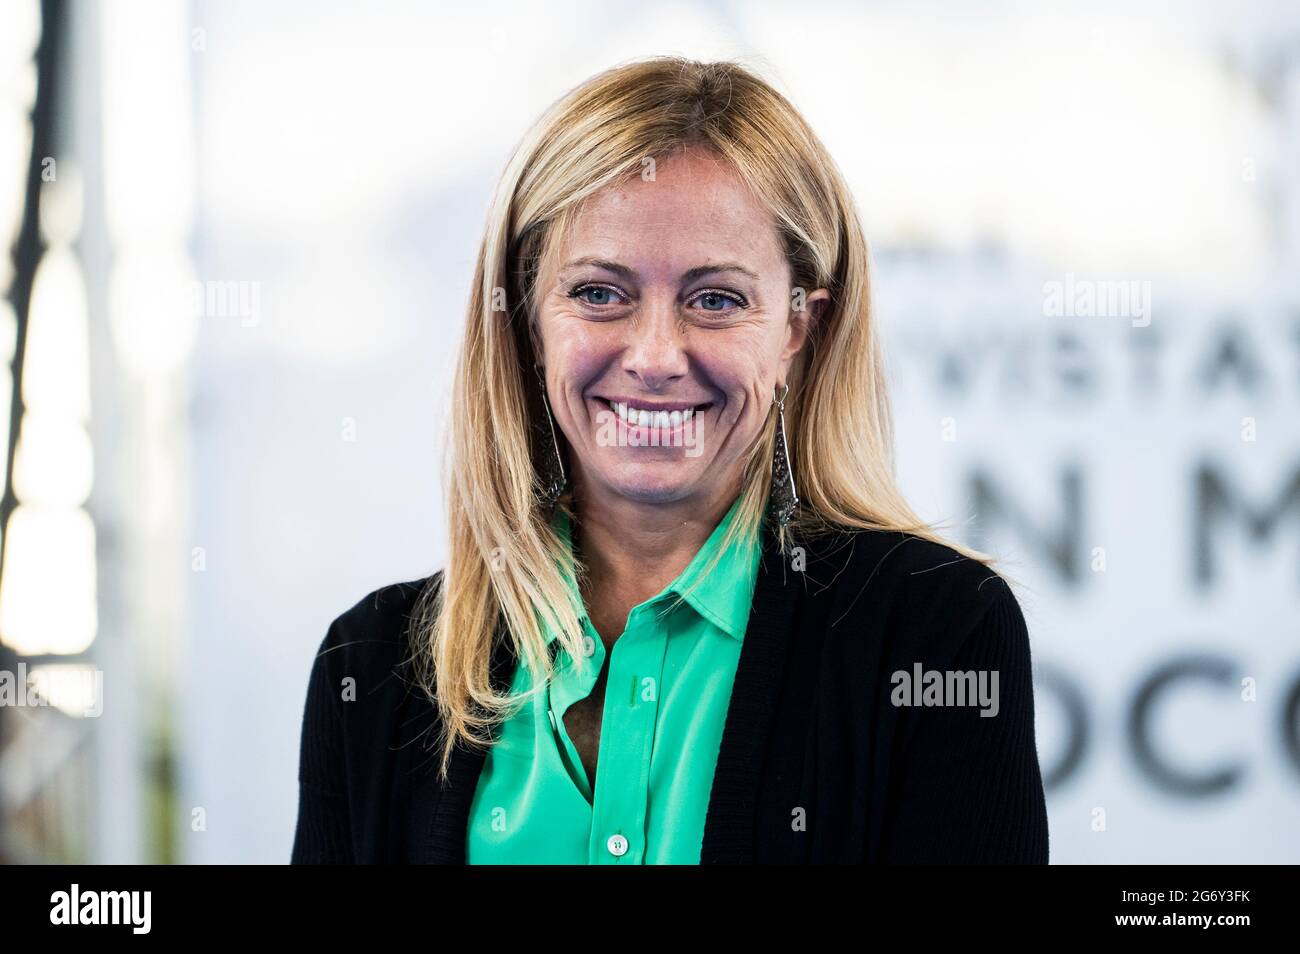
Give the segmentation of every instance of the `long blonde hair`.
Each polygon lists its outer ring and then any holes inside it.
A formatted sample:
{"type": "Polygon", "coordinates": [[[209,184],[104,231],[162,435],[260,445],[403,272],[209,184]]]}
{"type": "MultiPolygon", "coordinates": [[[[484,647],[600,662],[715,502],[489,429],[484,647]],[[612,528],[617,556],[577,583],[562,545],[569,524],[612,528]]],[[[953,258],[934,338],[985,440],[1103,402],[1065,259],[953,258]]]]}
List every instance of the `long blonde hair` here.
{"type": "MultiPolygon", "coordinates": [[[[778,540],[783,553],[790,539],[836,527],[900,531],[939,542],[985,564],[990,558],[944,539],[913,512],[895,485],[891,420],[880,342],[871,312],[868,249],[851,194],[830,155],[795,108],[769,84],[739,64],[657,56],[601,72],[556,101],[523,138],[505,169],[489,208],[454,378],[452,414],[445,455],[449,554],[439,585],[427,587],[415,615],[413,657],[420,686],[436,702],[441,728],[440,772],[445,776],[457,740],[469,745],[490,745],[491,731],[527,693],[499,693],[492,684],[492,650],[499,631],[538,677],[536,692],[554,673],[543,624],[559,635],[559,645],[581,661],[581,606],[563,576],[584,571],[538,501],[540,482],[534,462],[543,451],[532,425],[543,412],[537,402],[532,331],[535,279],[585,198],[684,148],[703,149],[730,164],[768,206],[786,247],[794,288],[828,288],[833,298],[790,368],[786,420],[800,511],[778,540]]],[[[777,417],[772,413],[747,457],[739,508],[720,553],[738,536],[754,539],[761,531],[770,484],[777,417]]]]}

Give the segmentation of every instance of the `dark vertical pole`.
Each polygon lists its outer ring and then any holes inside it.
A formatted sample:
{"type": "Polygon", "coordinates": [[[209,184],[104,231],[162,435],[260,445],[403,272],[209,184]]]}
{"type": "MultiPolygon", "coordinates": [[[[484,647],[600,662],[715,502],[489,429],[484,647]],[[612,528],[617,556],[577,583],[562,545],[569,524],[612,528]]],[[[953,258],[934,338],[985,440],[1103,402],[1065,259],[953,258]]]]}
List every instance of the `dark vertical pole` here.
{"type": "MultiPolygon", "coordinates": [[[[40,195],[45,158],[53,156],[55,147],[56,81],[67,12],[65,0],[41,0],[41,34],[36,53],[38,84],[32,115],[32,143],[20,231],[13,252],[15,271],[9,297],[17,320],[14,358],[12,364],[12,392],[9,411],[10,422],[4,495],[0,500],[0,526],[6,530],[17,501],[13,488],[14,456],[24,410],[22,402],[22,377],[32,289],[37,267],[45,250],[39,228],[40,195]]],[[[0,548],[0,578],[3,578],[5,555],[8,550],[8,533],[4,532],[0,548]]]]}

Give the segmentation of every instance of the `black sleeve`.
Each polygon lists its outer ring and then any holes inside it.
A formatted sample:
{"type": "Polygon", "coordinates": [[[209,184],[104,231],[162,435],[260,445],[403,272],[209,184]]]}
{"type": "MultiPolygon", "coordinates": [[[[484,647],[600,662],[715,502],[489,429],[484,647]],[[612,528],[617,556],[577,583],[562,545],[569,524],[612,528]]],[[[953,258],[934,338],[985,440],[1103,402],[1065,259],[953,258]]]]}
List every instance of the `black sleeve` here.
{"type": "Polygon", "coordinates": [[[954,670],[997,673],[997,715],[982,717],[980,705],[915,707],[908,712],[912,730],[902,743],[891,789],[891,819],[886,828],[883,858],[887,863],[998,864],[1046,864],[1048,860],[1048,819],[1035,739],[1031,654],[1025,619],[1013,594],[999,577],[987,582],[1001,591],[989,601],[981,619],[956,651],[954,670]]]}
{"type": "Polygon", "coordinates": [[[341,716],[341,684],[332,677],[334,657],[339,652],[335,638],[336,621],[322,642],[310,672],[301,736],[299,768],[299,801],[296,830],[291,858],[291,864],[353,864],[341,716]]]}

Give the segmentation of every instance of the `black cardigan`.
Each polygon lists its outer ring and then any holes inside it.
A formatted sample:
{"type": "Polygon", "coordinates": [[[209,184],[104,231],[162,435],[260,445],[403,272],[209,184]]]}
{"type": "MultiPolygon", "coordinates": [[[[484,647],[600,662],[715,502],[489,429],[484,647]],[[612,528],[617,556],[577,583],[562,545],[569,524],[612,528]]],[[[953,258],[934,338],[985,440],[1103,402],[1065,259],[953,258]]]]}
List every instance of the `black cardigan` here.
{"type": "MultiPolygon", "coordinates": [[[[1030,646],[1022,611],[1005,581],[989,569],[941,545],[898,533],[853,530],[807,539],[803,570],[775,550],[773,536],[765,531],[762,559],[715,770],[702,845],[701,863],[1047,863],[1047,812],[1035,742],[1030,646]],[[999,707],[996,717],[981,717],[979,706],[895,706],[893,673],[913,673],[918,662],[924,670],[997,671],[999,707]]],[[[410,682],[409,616],[423,587],[440,585],[441,571],[424,580],[386,586],[370,594],[332,622],[311,670],[301,737],[299,805],[292,863],[464,863],[469,807],[484,760],[483,751],[457,746],[446,785],[438,783],[433,747],[437,710],[410,682]],[[343,699],[347,684],[355,686],[352,702],[343,699]]],[[[506,641],[498,638],[492,666],[494,684],[507,688],[515,661],[506,641]]]]}

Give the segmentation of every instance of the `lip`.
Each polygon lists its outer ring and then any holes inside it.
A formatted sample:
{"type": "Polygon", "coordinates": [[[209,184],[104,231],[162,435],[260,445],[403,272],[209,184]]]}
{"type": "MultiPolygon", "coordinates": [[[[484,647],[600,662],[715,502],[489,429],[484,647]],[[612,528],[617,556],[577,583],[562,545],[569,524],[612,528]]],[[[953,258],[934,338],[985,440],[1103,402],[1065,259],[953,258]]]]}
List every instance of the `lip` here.
{"type": "Polygon", "coordinates": [[[628,409],[643,410],[654,413],[662,412],[666,413],[695,411],[693,421],[682,420],[678,423],[661,426],[652,423],[647,425],[633,424],[623,420],[610,406],[611,399],[593,395],[592,400],[606,413],[615,413],[616,427],[620,436],[619,446],[680,446],[691,432],[699,433],[702,416],[715,405],[712,401],[698,403],[682,402],[650,402],[639,399],[616,399],[626,402],[628,409]]]}
{"type": "Polygon", "coordinates": [[[620,404],[626,404],[629,409],[644,410],[651,412],[661,412],[684,411],[694,408],[697,412],[713,403],[707,400],[698,402],[681,401],[665,402],[656,402],[630,397],[614,395],[592,395],[595,400],[602,402],[620,404]]]}

